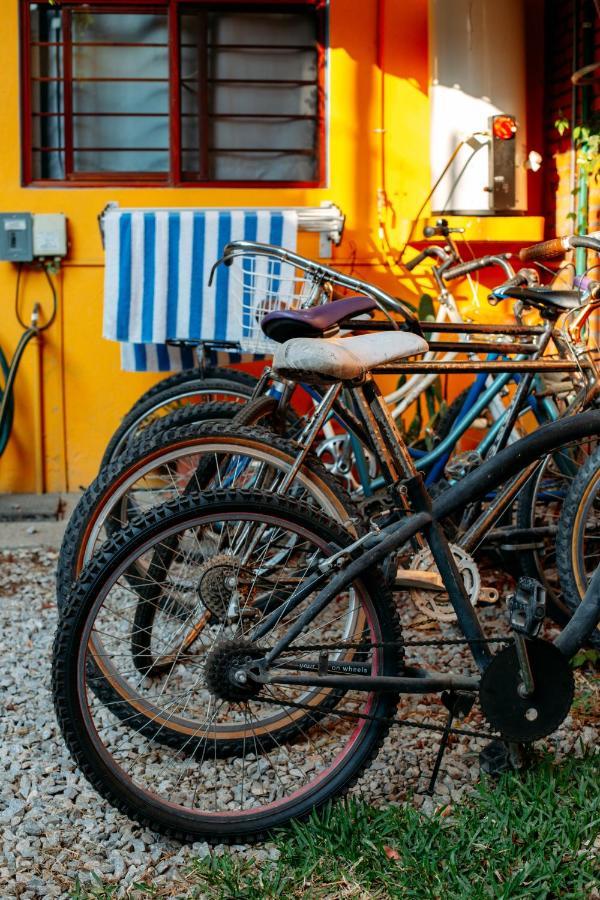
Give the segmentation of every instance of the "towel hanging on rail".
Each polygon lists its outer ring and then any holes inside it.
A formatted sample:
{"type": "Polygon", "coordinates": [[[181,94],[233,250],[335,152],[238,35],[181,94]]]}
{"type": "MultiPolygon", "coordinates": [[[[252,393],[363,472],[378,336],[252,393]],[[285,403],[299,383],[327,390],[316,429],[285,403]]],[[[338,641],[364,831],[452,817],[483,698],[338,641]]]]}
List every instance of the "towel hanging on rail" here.
{"type": "Polygon", "coordinates": [[[104,222],[106,255],[103,336],[123,343],[122,366],[129,370],[166,370],[192,365],[193,348],[167,346],[170,341],[235,343],[243,350],[253,351],[246,315],[242,309],[239,280],[230,277],[231,270],[223,266],[218,269],[212,286],[207,286],[210,270],[229,241],[243,239],[269,243],[295,251],[297,236],[297,213],[293,210],[127,210],[107,209],[104,222]]]}

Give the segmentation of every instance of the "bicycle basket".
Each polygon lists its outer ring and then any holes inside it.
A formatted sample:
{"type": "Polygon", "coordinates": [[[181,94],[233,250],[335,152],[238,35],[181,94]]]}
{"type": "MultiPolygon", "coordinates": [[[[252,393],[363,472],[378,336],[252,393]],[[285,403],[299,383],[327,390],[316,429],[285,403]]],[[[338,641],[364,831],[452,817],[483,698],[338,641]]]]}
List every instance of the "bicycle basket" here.
{"type": "Polygon", "coordinates": [[[295,309],[314,305],[329,298],[320,281],[315,281],[309,273],[292,264],[262,253],[254,252],[236,256],[232,261],[229,274],[228,332],[235,335],[243,352],[271,355],[276,344],[262,333],[260,324],[265,315],[277,309],[295,309]]]}

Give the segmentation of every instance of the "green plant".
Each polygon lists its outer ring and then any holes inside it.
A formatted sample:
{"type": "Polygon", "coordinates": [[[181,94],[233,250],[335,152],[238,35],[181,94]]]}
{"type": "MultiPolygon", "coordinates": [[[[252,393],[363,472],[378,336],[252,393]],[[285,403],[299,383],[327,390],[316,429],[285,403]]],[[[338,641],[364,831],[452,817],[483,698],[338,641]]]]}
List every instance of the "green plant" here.
{"type": "MultiPolygon", "coordinates": [[[[593,178],[597,180],[600,175],[600,118],[599,114],[593,114],[587,122],[576,124],[571,128],[571,123],[566,117],[562,116],[555,121],[555,127],[561,137],[570,131],[576,152],[576,164],[578,172],[578,184],[572,192],[575,196],[579,193],[581,180],[588,182],[593,178]]],[[[577,219],[577,213],[573,212],[568,214],[568,218],[577,219]]]]}

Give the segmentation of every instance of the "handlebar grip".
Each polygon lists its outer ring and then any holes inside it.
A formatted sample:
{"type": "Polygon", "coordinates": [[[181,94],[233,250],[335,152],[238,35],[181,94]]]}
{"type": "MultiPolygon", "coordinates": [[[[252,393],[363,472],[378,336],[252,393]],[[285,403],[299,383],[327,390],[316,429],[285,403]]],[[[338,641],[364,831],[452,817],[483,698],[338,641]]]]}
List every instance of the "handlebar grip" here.
{"type": "Polygon", "coordinates": [[[520,260],[525,261],[548,260],[561,257],[570,249],[570,238],[565,236],[538,243],[521,249],[519,253],[520,260]]]}
{"type": "Polygon", "coordinates": [[[445,280],[450,280],[456,278],[461,277],[479,269],[484,268],[489,264],[489,257],[485,256],[480,258],[459,264],[447,270],[444,274],[445,280]]]}
{"type": "Polygon", "coordinates": [[[411,271],[425,259],[430,255],[427,248],[424,250],[411,260],[405,263],[405,268],[409,271],[411,271]]]}

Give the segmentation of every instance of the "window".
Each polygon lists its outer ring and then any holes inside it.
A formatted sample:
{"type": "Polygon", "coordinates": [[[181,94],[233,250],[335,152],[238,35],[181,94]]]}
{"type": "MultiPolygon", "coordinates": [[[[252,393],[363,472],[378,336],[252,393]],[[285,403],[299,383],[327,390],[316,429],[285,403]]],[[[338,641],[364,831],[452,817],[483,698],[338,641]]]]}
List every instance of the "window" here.
{"type": "Polygon", "coordinates": [[[177,0],[97,3],[23,3],[24,167],[27,182],[202,184],[233,183],[315,184],[322,182],[323,60],[323,5],[321,1],[252,3],[221,0],[202,3],[177,0]]]}

